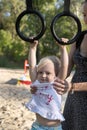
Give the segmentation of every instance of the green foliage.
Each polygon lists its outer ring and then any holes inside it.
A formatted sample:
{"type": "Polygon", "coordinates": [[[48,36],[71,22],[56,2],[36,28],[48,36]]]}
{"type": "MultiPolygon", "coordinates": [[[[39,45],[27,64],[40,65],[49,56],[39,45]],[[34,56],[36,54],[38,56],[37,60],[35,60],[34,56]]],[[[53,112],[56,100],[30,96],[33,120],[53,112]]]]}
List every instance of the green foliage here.
{"type": "Polygon", "coordinates": [[[9,31],[0,30],[0,52],[3,53],[9,53],[5,51],[8,51],[8,46],[10,49],[11,46],[10,45],[12,40],[11,35],[9,31]]]}
{"type": "Polygon", "coordinates": [[[13,58],[15,62],[20,62],[25,60],[27,56],[27,52],[28,48],[24,45],[27,45],[23,43],[17,40],[18,41],[13,41],[11,50],[10,51],[11,55],[10,56],[11,61],[13,58]]]}
{"type": "Polygon", "coordinates": [[[0,43],[0,53],[2,54],[12,61],[19,62],[25,59],[26,55],[27,48],[25,46],[24,42],[20,42],[20,40],[16,39],[18,40],[14,40],[12,37],[12,36],[8,30],[8,32],[3,30],[1,30],[0,33],[0,38],[1,36],[0,43]]]}

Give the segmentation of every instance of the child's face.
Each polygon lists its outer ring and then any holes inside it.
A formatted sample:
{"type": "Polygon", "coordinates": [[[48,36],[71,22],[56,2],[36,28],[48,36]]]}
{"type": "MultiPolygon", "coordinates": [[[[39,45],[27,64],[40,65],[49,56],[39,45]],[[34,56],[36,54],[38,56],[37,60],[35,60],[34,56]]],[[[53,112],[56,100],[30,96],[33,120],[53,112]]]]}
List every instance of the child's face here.
{"type": "Polygon", "coordinates": [[[83,9],[83,15],[85,24],[87,24],[87,1],[85,4],[84,2],[83,9]]]}
{"type": "Polygon", "coordinates": [[[52,62],[48,62],[48,63],[39,68],[37,74],[37,79],[40,80],[38,81],[42,83],[45,82],[50,82],[54,81],[55,77],[56,77],[55,72],[54,64],[52,62]]]}

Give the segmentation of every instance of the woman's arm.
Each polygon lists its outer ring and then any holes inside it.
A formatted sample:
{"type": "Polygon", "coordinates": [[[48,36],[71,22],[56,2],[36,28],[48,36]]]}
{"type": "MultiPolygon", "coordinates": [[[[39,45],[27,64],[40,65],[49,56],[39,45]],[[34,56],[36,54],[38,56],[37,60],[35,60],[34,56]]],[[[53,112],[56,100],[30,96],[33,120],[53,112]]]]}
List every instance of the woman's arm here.
{"type": "Polygon", "coordinates": [[[33,83],[36,79],[37,74],[36,61],[36,54],[38,42],[36,39],[34,42],[30,44],[29,57],[28,56],[29,64],[29,72],[31,80],[33,83]]]}

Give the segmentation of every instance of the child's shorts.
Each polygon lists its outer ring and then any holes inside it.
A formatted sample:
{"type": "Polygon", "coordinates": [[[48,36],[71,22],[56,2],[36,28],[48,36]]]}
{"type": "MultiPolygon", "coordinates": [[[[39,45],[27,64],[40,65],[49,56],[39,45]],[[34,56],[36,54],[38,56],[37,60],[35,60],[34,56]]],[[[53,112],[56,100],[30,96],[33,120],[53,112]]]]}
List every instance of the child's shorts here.
{"type": "Polygon", "coordinates": [[[50,127],[41,125],[37,122],[34,122],[32,125],[32,126],[31,130],[62,130],[62,129],[61,125],[59,125],[56,127],[50,127]]]}

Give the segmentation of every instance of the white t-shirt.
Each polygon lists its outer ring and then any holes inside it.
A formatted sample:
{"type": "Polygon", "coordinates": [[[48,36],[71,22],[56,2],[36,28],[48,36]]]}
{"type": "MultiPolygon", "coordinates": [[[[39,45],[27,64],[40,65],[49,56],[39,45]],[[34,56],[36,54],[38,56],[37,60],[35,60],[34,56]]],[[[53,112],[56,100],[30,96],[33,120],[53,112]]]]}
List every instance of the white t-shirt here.
{"type": "Polygon", "coordinates": [[[43,117],[51,120],[57,120],[57,119],[61,121],[64,121],[65,120],[62,114],[61,113],[61,95],[57,94],[57,93],[53,87],[52,83],[41,83],[37,80],[30,86],[32,87],[33,85],[37,87],[37,90],[35,94],[32,94],[32,97],[28,103],[26,103],[26,107],[31,111],[35,113],[37,113],[43,117]]]}

